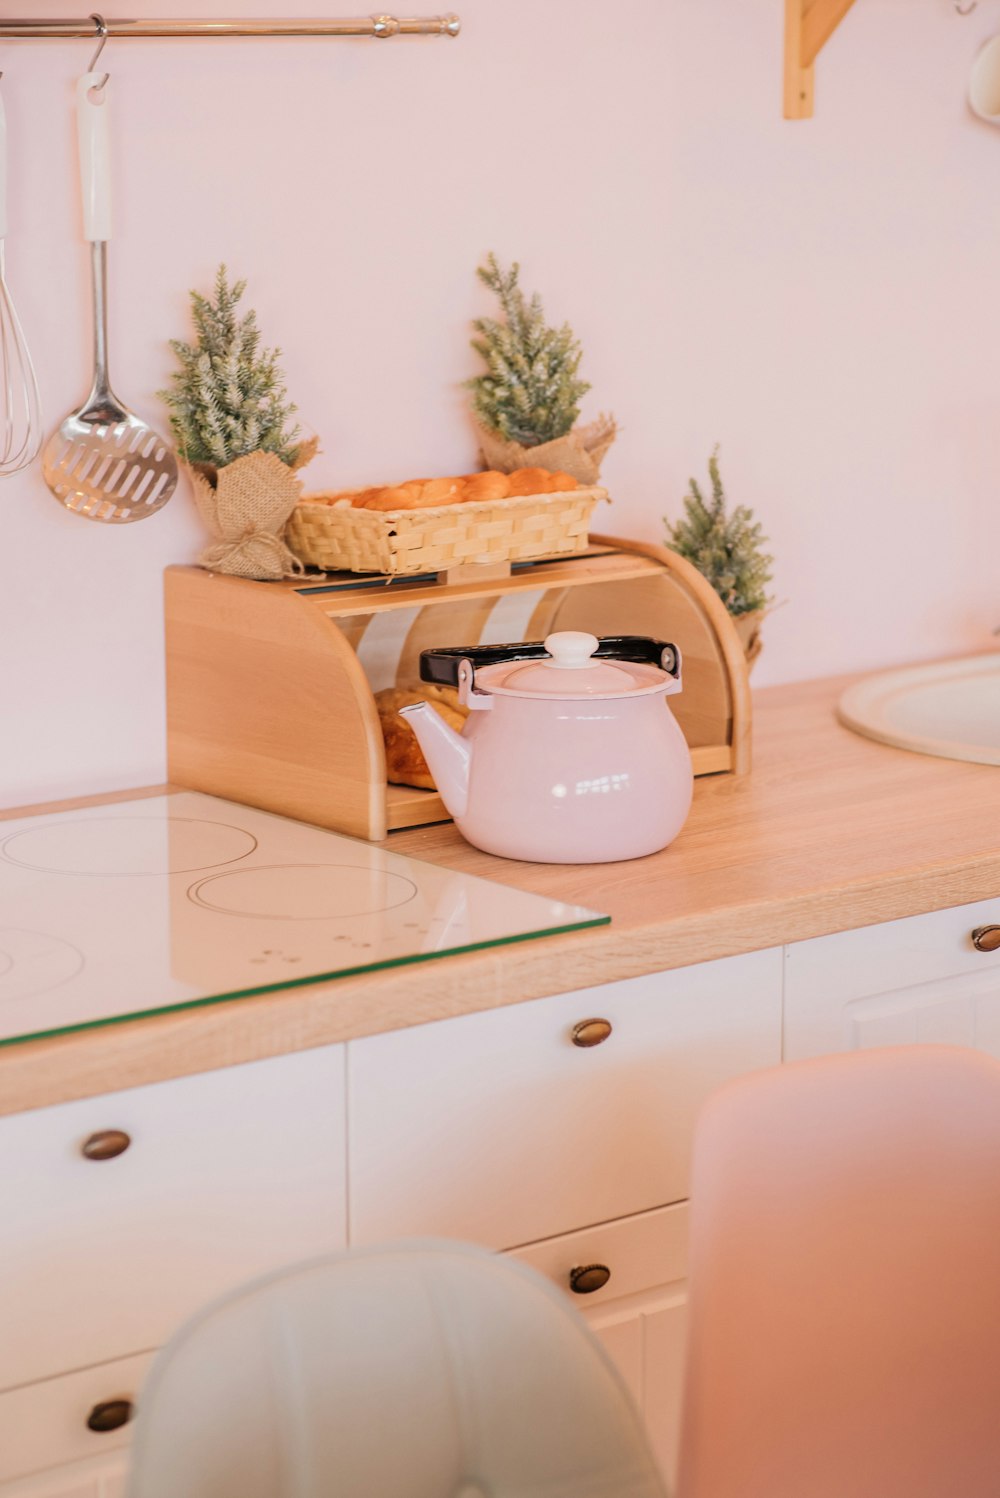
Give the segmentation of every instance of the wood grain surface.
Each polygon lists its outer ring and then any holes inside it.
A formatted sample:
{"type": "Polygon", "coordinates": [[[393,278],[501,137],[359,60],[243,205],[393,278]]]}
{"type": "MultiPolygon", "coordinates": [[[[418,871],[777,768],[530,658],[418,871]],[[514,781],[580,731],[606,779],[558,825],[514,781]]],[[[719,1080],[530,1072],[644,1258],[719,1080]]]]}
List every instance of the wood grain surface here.
{"type": "Polygon", "coordinates": [[[466,845],[450,823],[392,834],[389,849],[609,913],[611,926],[373,974],[0,1048],[0,1114],[499,1006],[996,896],[1000,920],[1000,772],[994,767],[932,759],[865,740],[836,723],[835,704],[848,678],[768,689],[754,694],[754,767],[749,775],[701,778],[687,826],[670,850],[638,861],[585,867],[523,864],[494,858],[466,845]]]}

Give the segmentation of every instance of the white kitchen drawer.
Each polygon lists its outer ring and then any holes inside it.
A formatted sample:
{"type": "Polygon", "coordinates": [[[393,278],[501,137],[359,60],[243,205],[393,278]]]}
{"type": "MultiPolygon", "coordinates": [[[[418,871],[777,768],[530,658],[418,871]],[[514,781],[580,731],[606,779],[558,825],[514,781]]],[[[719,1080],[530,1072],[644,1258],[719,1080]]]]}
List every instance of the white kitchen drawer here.
{"type": "Polygon", "coordinates": [[[609,1301],[644,1292],[686,1279],[689,1211],[688,1203],[679,1204],[559,1236],[512,1251],[508,1256],[533,1267],[564,1291],[575,1308],[582,1312],[592,1311],[609,1301]],[[572,1289],[572,1270],[597,1265],[610,1269],[610,1276],[602,1287],[583,1294],[572,1289]]]}
{"type": "Polygon", "coordinates": [[[670,1491],[674,1489],[678,1452],[686,1334],[686,1287],[689,1204],[679,1204],[530,1245],[508,1255],[537,1269],[562,1289],[602,1343],[621,1374],[646,1424],[647,1434],[670,1491]],[[584,1295],[570,1289],[571,1270],[598,1264],[612,1271],[604,1287],[584,1295]]]}
{"type": "Polygon", "coordinates": [[[789,1060],[841,1051],[915,1042],[938,1042],[966,1045],[1000,1056],[1000,952],[982,953],[972,944],[971,933],[979,926],[1000,923],[1000,899],[952,908],[794,944],[786,949],[784,1055],[789,1060]]]}
{"type": "Polygon", "coordinates": [[[498,1248],[509,1248],[677,1201],[687,1196],[690,1146],[695,1114],[706,1095],[728,1077],[779,1062],[781,1020],[781,951],[772,949],[351,1042],[348,1048],[351,1242],[368,1243],[403,1234],[463,1237],[498,1248]],[[614,1030],[605,1043],[583,1050],[571,1042],[574,1024],[594,1016],[608,1018],[614,1030]]]}
{"type": "MultiPolygon", "coordinates": [[[[113,1429],[96,1432],[88,1428],[88,1420],[96,1407],[121,1400],[135,1406],[140,1386],[153,1357],[150,1353],[83,1370],[0,1394],[0,1481],[4,1482],[85,1458],[104,1457],[129,1442],[132,1421],[113,1429]]],[[[87,1480],[73,1475],[67,1481],[67,1493],[88,1492],[87,1480]]]]}
{"type": "Polygon", "coordinates": [[[7,1388],[159,1346],[195,1308],[230,1286],[282,1263],[335,1249],[345,1244],[344,1048],[334,1047],[267,1060],[0,1119],[0,1178],[4,1183],[4,1208],[0,1216],[0,1388],[7,1388]],[[118,1157],[93,1161],[80,1152],[88,1137],[105,1130],[123,1130],[132,1141],[118,1157]]]}
{"type": "Polygon", "coordinates": [[[124,1498],[126,1485],[128,1454],[127,1447],[118,1447],[107,1455],[73,1462],[0,1483],[0,1498],[124,1498]]]}

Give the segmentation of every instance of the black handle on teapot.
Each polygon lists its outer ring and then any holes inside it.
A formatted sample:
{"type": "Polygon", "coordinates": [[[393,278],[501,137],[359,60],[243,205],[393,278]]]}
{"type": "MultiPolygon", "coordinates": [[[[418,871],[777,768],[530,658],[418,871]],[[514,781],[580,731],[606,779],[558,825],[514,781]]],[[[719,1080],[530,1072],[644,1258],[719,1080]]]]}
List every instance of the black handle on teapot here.
{"type": "MultiPolygon", "coordinates": [[[[491,665],[522,660],[543,660],[551,658],[543,642],[518,643],[467,648],[442,648],[422,651],[420,657],[420,678],[425,682],[457,687],[459,666],[463,660],[469,661],[474,671],[491,665]]],[[[679,674],[679,652],[673,644],[641,636],[609,636],[600,639],[592,659],[606,659],[657,666],[676,679],[679,674]]]]}

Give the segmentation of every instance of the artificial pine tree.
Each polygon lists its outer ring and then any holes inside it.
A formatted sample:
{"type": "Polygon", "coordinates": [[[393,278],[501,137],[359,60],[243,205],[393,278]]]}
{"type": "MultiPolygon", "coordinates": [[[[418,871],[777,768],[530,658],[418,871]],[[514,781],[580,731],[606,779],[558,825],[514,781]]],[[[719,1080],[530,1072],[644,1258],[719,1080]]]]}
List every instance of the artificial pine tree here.
{"type": "Polygon", "coordinates": [[[712,489],[712,501],[706,501],[695,479],[690,479],[690,491],[684,500],[685,517],[675,524],[665,521],[668,546],[692,563],[711,583],[731,615],[737,618],[762,610],[771,602],[766,588],[771,579],[771,557],[763,552],[762,545],[766,540],[749,507],[739,506],[729,514],[719,470],[717,444],[708,463],[712,489]]]}
{"type": "Polygon", "coordinates": [[[485,360],[489,371],[467,382],[473,393],[473,409],[482,426],[506,440],[530,448],[564,436],[575,425],[579,412],[579,401],[591,386],[577,377],[582,351],[568,323],[557,329],[546,325],[541,300],[536,292],[528,302],[518,283],[520,267],[516,262],[504,273],[492,252],[476,274],[499,298],[506,323],[487,318],[475,320],[474,327],[481,336],[471,345],[485,360]]]}
{"type": "Polygon", "coordinates": [[[241,280],[230,286],[224,264],[215,277],[214,299],[191,292],[195,343],[170,342],[181,368],[173,374],[171,389],[159,392],[171,411],[170,421],[179,454],[188,466],[195,502],[214,540],[199,559],[209,570],[265,581],[300,575],[304,568],[284,541],[285,525],[301,494],[296,471],[317,452],[316,440],[298,441],[298,427],[288,425],[296,407],[286,402],[284,379],[278,364],[280,350],[263,349],[254,311],[239,315],[238,305],[247,285],[241,280]]]}
{"type": "Polygon", "coordinates": [[[192,314],[197,337],[194,345],[171,339],[170,345],[182,367],[172,375],[172,387],[159,393],[171,411],[170,422],[180,457],[189,464],[221,468],[253,452],[273,452],[282,462],[294,467],[299,456],[298,427],[287,425],[297,407],[285,402],[285,382],[278,364],[280,350],[261,349],[261,337],[253,309],[240,316],[236,308],[247,286],[244,279],[229,286],[225,264],[220,266],[216,276],[214,300],[191,291],[192,314]]]}

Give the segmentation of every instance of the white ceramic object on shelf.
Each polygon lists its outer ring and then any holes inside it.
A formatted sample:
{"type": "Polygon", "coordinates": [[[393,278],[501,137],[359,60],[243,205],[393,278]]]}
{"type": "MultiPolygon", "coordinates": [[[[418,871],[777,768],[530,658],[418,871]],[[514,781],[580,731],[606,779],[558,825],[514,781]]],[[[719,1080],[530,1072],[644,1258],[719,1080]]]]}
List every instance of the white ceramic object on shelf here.
{"type": "Polygon", "coordinates": [[[693,777],[688,746],[665,698],[681,690],[680,657],[675,646],[643,637],[619,637],[602,640],[584,632],[567,631],[550,634],[543,643],[425,652],[421,656],[422,679],[455,686],[470,715],[462,733],[455,733],[426,702],[400,709],[414,730],[445,805],[462,834],[477,847],[505,857],[547,863],[609,862],[643,856],[666,847],[682,828],[691,804],[693,777]]]}
{"type": "Polygon", "coordinates": [[[1000,652],[986,654],[886,672],[851,686],[840,699],[838,714],[841,723],[862,735],[893,746],[937,757],[1000,765],[1000,652]]]}
{"type": "Polygon", "coordinates": [[[969,103],[972,110],[978,117],[994,125],[1000,125],[1000,34],[989,39],[980,50],[975,60],[969,86],[969,103]]]}

